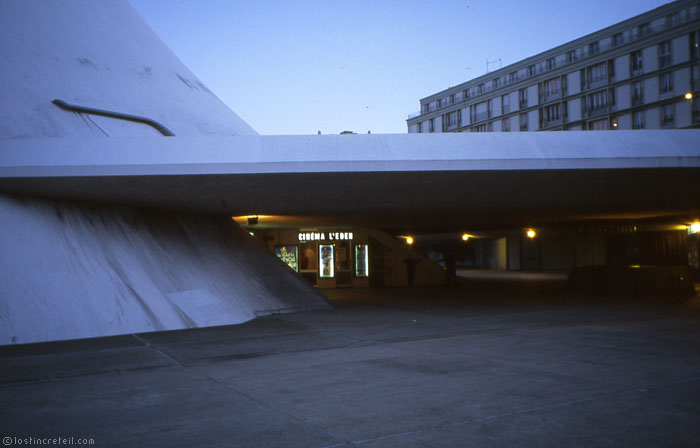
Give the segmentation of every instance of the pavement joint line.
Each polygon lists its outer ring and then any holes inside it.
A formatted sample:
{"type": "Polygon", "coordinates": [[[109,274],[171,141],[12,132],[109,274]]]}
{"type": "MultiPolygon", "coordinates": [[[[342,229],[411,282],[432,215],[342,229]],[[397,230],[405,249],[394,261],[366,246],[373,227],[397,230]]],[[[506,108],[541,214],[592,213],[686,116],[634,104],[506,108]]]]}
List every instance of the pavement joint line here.
{"type": "Polygon", "coordinates": [[[342,443],[331,446],[347,446],[352,443],[352,442],[341,436],[336,434],[317,424],[308,421],[282,409],[271,405],[267,402],[258,399],[246,393],[239,390],[231,385],[221,381],[198,370],[197,367],[192,367],[200,376],[213,382],[218,385],[250,400],[265,408],[270,409],[298,422],[312,427],[338,440],[342,441],[342,443]]]}
{"type": "Polygon", "coordinates": [[[135,334],[130,335],[146,346],[150,348],[162,356],[179,366],[184,368],[184,365],[176,359],[161,350],[147,340],[142,338],[135,334]]]}
{"type": "Polygon", "coordinates": [[[494,419],[514,416],[551,409],[573,406],[597,400],[637,393],[644,393],[681,384],[687,384],[700,381],[700,376],[659,384],[637,387],[620,391],[595,395],[590,397],[531,408],[499,414],[482,417],[477,417],[461,421],[455,422],[393,434],[389,434],[350,442],[351,445],[360,445],[372,442],[418,434],[425,432],[456,427],[471,423],[482,422],[494,419]]]}

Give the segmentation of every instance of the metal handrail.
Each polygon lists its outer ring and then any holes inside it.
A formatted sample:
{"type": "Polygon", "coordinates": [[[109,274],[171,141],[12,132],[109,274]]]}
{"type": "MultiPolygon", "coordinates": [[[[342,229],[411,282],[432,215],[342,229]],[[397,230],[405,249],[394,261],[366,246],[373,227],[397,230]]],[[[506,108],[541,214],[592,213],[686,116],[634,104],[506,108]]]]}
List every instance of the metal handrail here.
{"type": "Polygon", "coordinates": [[[136,122],[148,125],[156,129],[164,136],[175,136],[175,134],[162,124],[150,118],[94,108],[70,104],[60,99],[54,99],[52,103],[64,110],[80,113],[84,113],[129,121],[136,122]]]}

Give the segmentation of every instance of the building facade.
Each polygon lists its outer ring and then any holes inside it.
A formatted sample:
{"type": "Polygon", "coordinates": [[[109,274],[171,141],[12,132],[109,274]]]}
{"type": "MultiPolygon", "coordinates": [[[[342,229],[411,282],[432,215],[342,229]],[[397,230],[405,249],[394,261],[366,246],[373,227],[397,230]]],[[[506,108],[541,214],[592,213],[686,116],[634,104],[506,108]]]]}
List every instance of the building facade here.
{"type": "Polygon", "coordinates": [[[408,133],[471,132],[510,132],[527,131],[692,128],[700,125],[700,2],[696,0],[679,0],[534,56],[421,99],[421,111],[408,116],[408,133]]]}

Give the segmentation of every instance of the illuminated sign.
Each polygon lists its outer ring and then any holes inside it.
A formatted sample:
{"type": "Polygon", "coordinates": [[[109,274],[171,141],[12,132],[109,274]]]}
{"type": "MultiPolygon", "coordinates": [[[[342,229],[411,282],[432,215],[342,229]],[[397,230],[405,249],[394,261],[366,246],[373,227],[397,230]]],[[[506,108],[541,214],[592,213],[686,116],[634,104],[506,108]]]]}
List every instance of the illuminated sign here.
{"type": "Polygon", "coordinates": [[[330,278],[334,277],[334,245],[325,245],[321,244],[323,245],[319,245],[319,263],[321,268],[320,273],[320,278],[330,278]]]}
{"type": "Polygon", "coordinates": [[[298,239],[300,242],[317,241],[336,241],[353,240],[353,232],[340,232],[332,231],[330,232],[298,232],[298,239]]]}
{"type": "Polygon", "coordinates": [[[275,246],[275,255],[292,269],[298,273],[298,246],[294,245],[288,245],[286,246],[275,246]]]}
{"type": "Polygon", "coordinates": [[[359,278],[363,278],[368,276],[368,265],[369,259],[368,252],[368,248],[367,244],[355,244],[355,275],[359,278]]]}

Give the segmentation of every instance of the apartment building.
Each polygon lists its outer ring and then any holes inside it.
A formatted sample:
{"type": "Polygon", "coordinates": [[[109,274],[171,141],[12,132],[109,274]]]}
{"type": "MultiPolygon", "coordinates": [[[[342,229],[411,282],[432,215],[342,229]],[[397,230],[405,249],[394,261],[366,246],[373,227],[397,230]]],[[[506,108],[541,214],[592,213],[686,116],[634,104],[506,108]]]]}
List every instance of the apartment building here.
{"type": "Polygon", "coordinates": [[[700,0],[678,0],[552,49],[421,99],[421,110],[407,119],[408,133],[455,132],[508,132],[527,131],[692,128],[700,125],[700,0]]]}

